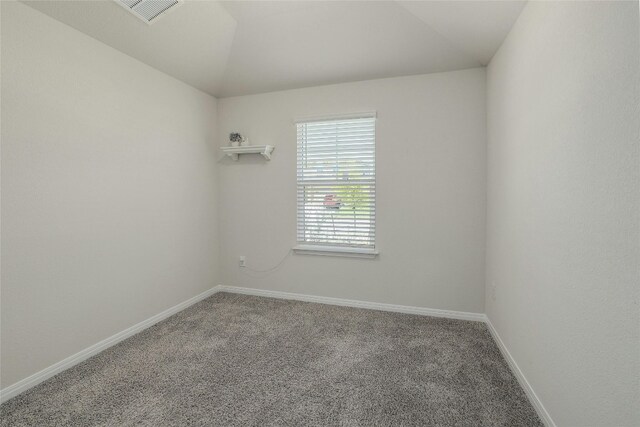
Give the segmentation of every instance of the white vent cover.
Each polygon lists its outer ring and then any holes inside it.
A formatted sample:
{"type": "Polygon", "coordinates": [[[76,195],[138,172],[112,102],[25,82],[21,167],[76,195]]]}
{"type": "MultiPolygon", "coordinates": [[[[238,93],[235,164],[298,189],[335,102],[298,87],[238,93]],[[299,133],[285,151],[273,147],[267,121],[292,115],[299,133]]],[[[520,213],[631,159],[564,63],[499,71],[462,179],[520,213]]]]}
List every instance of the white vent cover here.
{"type": "Polygon", "coordinates": [[[119,4],[134,14],[134,15],[148,24],[152,23],[160,17],[165,15],[170,10],[174,9],[184,1],[182,0],[114,0],[119,4]]]}

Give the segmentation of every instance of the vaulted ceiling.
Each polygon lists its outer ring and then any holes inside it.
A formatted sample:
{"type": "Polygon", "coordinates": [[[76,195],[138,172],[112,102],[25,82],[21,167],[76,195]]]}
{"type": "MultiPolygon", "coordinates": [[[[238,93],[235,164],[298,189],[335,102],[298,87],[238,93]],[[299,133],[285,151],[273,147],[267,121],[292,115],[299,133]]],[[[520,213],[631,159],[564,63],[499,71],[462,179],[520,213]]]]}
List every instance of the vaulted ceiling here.
{"type": "Polygon", "coordinates": [[[54,0],[30,1],[26,4],[108,45],[180,80],[215,96],[222,97],[343,82],[472,68],[487,64],[508,33],[524,6],[524,1],[204,1],[187,0],[151,25],[145,24],[112,0],[84,1],[54,0]]]}

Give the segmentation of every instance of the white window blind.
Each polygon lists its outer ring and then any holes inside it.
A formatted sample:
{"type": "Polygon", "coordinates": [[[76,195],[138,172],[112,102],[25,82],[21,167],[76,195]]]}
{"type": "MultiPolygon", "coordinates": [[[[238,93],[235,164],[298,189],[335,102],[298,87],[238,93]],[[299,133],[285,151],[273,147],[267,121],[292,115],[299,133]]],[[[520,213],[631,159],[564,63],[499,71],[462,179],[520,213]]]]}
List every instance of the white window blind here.
{"type": "Polygon", "coordinates": [[[305,245],[353,247],[358,248],[375,248],[375,117],[370,115],[365,117],[303,122],[297,123],[297,229],[298,243],[305,245]]]}

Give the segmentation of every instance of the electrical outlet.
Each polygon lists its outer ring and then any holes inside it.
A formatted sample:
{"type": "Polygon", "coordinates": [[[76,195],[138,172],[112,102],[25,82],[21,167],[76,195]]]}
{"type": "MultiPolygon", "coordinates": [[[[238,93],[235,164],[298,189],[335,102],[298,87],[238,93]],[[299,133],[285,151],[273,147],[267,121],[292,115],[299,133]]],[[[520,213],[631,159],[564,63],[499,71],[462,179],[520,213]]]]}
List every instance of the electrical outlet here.
{"type": "Polygon", "coordinates": [[[242,267],[246,267],[246,257],[244,256],[240,256],[239,259],[239,266],[242,267]]]}

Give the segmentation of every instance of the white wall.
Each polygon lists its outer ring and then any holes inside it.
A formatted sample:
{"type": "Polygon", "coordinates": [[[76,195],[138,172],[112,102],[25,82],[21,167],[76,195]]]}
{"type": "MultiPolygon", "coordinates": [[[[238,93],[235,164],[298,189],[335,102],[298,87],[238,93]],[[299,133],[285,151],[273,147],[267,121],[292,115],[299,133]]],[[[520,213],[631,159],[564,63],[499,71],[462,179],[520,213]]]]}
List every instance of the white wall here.
{"type": "Polygon", "coordinates": [[[267,162],[259,156],[243,156],[237,163],[222,159],[219,168],[219,205],[222,284],[395,304],[475,312],[484,312],[485,190],[485,70],[480,69],[351,83],[223,99],[218,102],[220,144],[227,144],[229,131],[237,131],[248,136],[253,144],[272,144],[276,146],[272,160],[267,162]],[[238,268],[238,257],[245,254],[249,267],[262,270],[275,266],[296,243],[296,132],[293,120],[300,117],[368,111],[377,111],[377,245],[381,253],[377,260],[349,259],[292,254],[272,275],[252,273],[238,268]]]}
{"type": "Polygon", "coordinates": [[[639,51],[638,2],[626,2],[530,2],[488,68],[488,209],[487,314],[511,353],[554,421],[562,426],[640,426],[640,319],[639,315],[640,251],[639,51]]]}
{"type": "Polygon", "coordinates": [[[2,388],[7,386],[128,327],[216,285],[217,236],[215,141],[216,100],[21,4],[2,1],[2,319],[2,388]]]}

